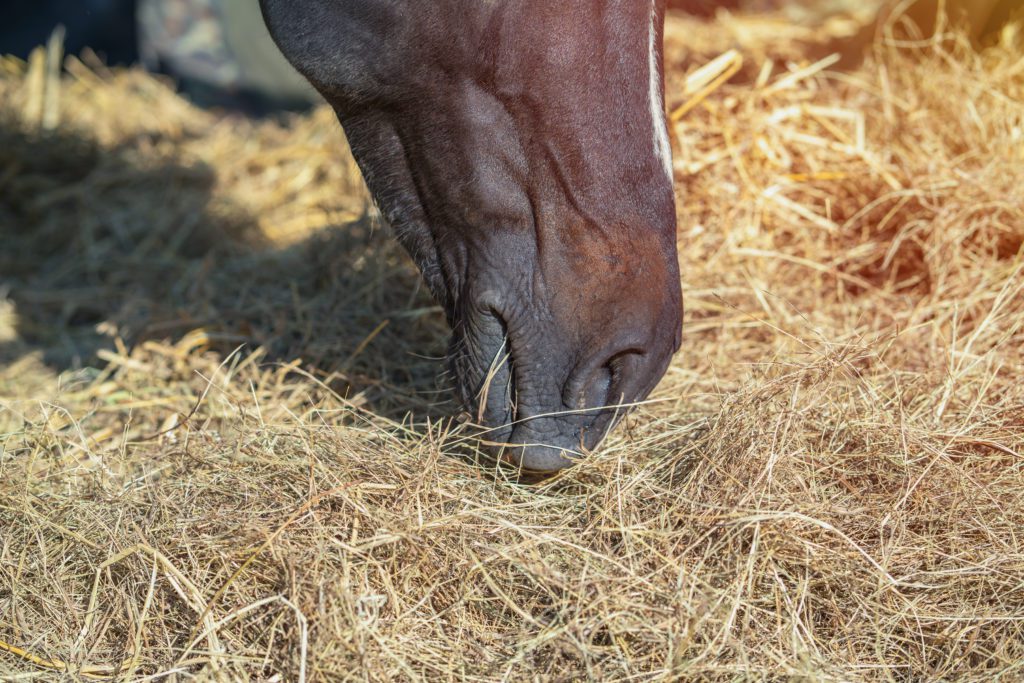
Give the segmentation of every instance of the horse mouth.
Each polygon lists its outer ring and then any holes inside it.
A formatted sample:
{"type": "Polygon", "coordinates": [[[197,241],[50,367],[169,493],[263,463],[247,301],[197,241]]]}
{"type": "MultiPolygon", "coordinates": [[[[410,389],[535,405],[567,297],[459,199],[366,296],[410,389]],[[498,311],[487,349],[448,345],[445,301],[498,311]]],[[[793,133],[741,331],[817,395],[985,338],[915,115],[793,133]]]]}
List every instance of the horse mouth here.
{"type": "MultiPolygon", "coordinates": [[[[611,412],[603,406],[568,408],[562,403],[561,393],[555,391],[549,400],[533,401],[538,405],[527,405],[521,401],[524,391],[521,382],[531,381],[519,360],[509,326],[501,315],[488,310],[465,327],[474,336],[457,339],[453,345],[454,353],[450,360],[462,401],[472,423],[479,427],[478,440],[491,457],[527,472],[549,474],[573,465],[587,454],[587,445],[594,446],[609,428],[603,416],[611,412]]],[[[553,370],[534,363],[526,366],[535,374],[555,374],[553,370]]],[[[536,389],[527,393],[537,396],[536,389]]]]}

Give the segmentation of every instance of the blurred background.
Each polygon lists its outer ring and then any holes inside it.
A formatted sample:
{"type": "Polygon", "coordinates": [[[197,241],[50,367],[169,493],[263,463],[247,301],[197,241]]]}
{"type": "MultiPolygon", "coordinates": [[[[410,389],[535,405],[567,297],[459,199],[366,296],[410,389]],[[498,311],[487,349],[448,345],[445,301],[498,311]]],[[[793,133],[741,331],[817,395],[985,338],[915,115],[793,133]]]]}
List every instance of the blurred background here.
{"type": "MultiPolygon", "coordinates": [[[[61,32],[65,53],[76,54],[89,49],[108,65],[143,64],[147,70],[172,76],[181,90],[195,103],[259,114],[277,110],[301,110],[319,101],[316,94],[279,54],[262,23],[257,0],[41,0],[37,2],[15,4],[5,10],[6,19],[0,30],[0,53],[26,58],[34,47],[44,44],[56,30],[61,32]]],[[[777,12],[795,24],[820,25],[823,17],[841,15],[854,16],[868,35],[882,8],[914,4],[910,14],[925,34],[930,32],[940,0],[900,3],[890,0],[670,0],[670,10],[698,17],[711,17],[732,11],[777,12]]],[[[949,13],[970,23],[974,37],[981,40],[1003,23],[1021,4],[1020,0],[947,0],[949,13]]],[[[860,44],[870,42],[853,38],[845,49],[856,51],[860,44]]]]}
{"type": "Polygon", "coordinates": [[[128,65],[140,63],[151,71],[172,76],[186,95],[200,105],[230,108],[256,114],[276,110],[303,110],[318,101],[316,93],[289,65],[274,46],[262,20],[257,0],[43,0],[7,9],[8,19],[0,29],[0,53],[26,58],[34,47],[45,44],[54,31],[61,31],[65,50],[69,55],[91,50],[107,65],[128,65]]]}

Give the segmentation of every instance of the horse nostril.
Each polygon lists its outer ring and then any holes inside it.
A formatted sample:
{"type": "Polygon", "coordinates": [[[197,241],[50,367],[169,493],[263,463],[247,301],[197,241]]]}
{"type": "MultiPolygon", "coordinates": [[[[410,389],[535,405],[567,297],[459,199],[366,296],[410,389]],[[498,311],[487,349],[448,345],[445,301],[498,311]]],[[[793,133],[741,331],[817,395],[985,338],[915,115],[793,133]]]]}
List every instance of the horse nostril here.
{"type": "Polygon", "coordinates": [[[612,386],[612,383],[614,374],[612,368],[606,364],[597,368],[589,380],[584,386],[580,402],[580,408],[588,408],[601,407],[607,404],[612,386]]]}
{"type": "Polygon", "coordinates": [[[616,353],[606,361],[591,372],[589,377],[583,386],[580,396],[580,408],[595,408],[616,406],[622,398],[620,393],[629,374],[635,371],[635,367],[640,361],[642,355],[641,351],[631,349],[616,353]]]}

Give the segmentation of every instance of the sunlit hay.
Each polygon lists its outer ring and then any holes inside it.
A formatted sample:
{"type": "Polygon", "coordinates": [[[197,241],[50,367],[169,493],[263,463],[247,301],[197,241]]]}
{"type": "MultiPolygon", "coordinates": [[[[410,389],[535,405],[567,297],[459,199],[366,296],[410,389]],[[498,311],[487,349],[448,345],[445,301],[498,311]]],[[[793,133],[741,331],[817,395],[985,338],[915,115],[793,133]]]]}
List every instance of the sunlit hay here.
{"type": "MultiPolygon", "coordinates": [[[[1024,677],[1024,205],[1024,65],[1017,32],[978,55],[957,39],[900,49],[880,43],[860,68],[840,73],[763,30],[757,45],[731,39],[752,17],[735,15],[701,27],[700,39],[725,44],[706,58],[670,62],[669,110],[699,98],[673,126],[686,316],[684,347],[653,396],[581,464],[538,486],[523,486],[506,467],[474,464],[475,439],[435,390],[445,339],[444,317],[419,287],[415,269],[378,223],[330,112],[255,123],[196,110],[150,76],[70,61],[60,81],[44,59],[0,66],[0,677],[69,672],[83,679],[330,680],[992,680],[1024,677]],[[733,46],[743,63],[733,83],[695,78],[714,88],[687,92],[684,79],[733,46]]],[[[697,34],[668,30],[670,55],[697,34]]]]}

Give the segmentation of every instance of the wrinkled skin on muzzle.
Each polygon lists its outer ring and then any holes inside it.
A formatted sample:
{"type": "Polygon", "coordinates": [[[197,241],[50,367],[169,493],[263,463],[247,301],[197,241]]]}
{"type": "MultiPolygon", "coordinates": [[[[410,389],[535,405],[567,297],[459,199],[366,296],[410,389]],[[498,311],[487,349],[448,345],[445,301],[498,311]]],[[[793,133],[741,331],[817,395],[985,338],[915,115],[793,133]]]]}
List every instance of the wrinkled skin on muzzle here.
{"type": "Polygon", "coordinates": [[[564,467],[594,448],[629,405],[645,398],[664,373],[680,341],[682,308],[676,246],[674,198],[663,109],[660,49],[664,0],[600,0],[564,3],[531,0],[262,0],[263,14],[280,49],[334,107],[372,195],[444,309],[453,331],[449,357],[460,400],[486,429],[484,440],[506,459],[527,469],[548,472],[564,467]]]}

